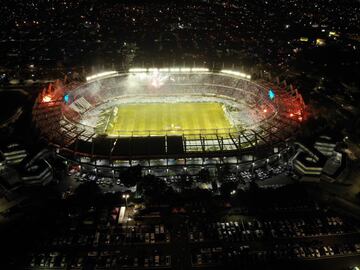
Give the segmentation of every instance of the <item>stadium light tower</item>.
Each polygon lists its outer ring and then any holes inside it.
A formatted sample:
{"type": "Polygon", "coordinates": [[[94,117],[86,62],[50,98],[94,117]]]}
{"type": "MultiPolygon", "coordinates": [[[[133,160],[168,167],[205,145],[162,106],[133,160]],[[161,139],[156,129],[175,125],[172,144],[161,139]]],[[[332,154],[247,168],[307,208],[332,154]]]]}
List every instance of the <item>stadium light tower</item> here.
{"type": "Polygon", "coordinates": [[[122,198],[125,199],[125,205],[127,208],[127,201],[130,196],[129,194],[124,194],[123,193],[122,198]]]}

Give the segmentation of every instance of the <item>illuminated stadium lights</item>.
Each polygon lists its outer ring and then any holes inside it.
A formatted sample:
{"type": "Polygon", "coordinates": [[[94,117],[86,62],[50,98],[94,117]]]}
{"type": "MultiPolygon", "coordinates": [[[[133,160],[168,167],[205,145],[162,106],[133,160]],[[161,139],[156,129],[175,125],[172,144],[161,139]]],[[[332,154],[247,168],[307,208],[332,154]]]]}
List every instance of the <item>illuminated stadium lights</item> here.
{"type": "Polygon", "coordinates": [[[130,68],[129,71],[130,73],[145,72],[148,70],[145,68],[130,68]]]}
{"type": "Polygon", "coordinates": [[[210,70],[207,68],[192,68],[191,71],[194,72],[207,72],[210,70]]]}
{"type": "Polygon", "coordinates": [[[166,68],[131,68],[129,69],[129,73],[137,73],[156,72],[197,72],[209,72],[209,69],[207,68],[192,68],[182,67],[184,68],[177,67],[173,67],[169,68],[165,67],[166,68]]]}
{"type": "Polygon", "coordinates": [[[239,157],[236,163],[249,165],[259,159],[266,158],[287,150],[284,141],[290,139],[297,131],[305,118],[301,119],[304,109],[300,94],[294,95],[287,90],[272,84],[265,84],[249,81],[238,74],[230,75],[201,68],[180,67],[148,68],[141,67],[81,84],[74,88],[72,84],[61,86],[60,92],[49,93],[45,91],[41,92],[33,108],[33,121],[43,136],[56,148],[56,152],[67,159],[86,163],[88,157],[100,162],[110,173],[117,161],[120,167],[127,167],[131,161],[150,159],[150,167],[157,166],[152,160],[163,159],[169,167],[184,164],[190,171],[194,163],[190,162],[191,158],[199,158],[198,166],[208,166],[204,160],[209,157],[222,159],[226,162],[233,162],[233,157],[239,157]],[[267,93],[272,85],[277,103],[272,102],[267,93]],[[48,95],[51,99],[49,103],[44,103],[43,98],[48,95]],[[283,121],[283,117],[294,121],[283,121]],[[199,82],[204,82],[203,86],[199,87],[199,82]],[[267,143],[276,146],[277,150],[272,147],[267,143]],[[294,118],[288,117],[291,112],[294,118]]]}
{"type": "Polygon", "coordinates": [[[232,75],[237,76],[248,79],[251,79],[251,76],[247,74],[240,72],[229,70],[221,70],[221,73],[232,75]]]}
{"type": "Polygon", "coordinates": [[[47,103],[52,101],[52,99],[50,95],[45,95],[42,100],[44,103],[47,103]]]}
{"type": "Polygon", "coordinates": [[[115,71],[106,71],[108,72],[103,72],[90,76],[86,77],[86,81],[90,81],[91,80],[96,79],[107,76],[112,75],[114,75],[118,73],[115,71]]]}

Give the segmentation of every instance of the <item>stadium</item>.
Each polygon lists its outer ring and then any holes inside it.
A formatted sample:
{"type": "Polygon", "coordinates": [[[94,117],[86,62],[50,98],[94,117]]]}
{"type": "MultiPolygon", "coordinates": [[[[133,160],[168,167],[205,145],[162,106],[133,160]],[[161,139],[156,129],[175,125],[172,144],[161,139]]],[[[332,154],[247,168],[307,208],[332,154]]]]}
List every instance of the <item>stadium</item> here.
{"type": "Polygon", "coordinates": [[[100,73],[87,77],[85,82],[75,82],[69,83],[59,80],[52,83],[38,95],[33,108],[33,120],[42,137],[55,148],[58,155],[74,163],[97,170],[103,170],[133,166],[139,164],[146,168],[168,168],[172,166],[179,166],[183,168],[211,166],[222,164],[231,164],[242,167],[255,166],[277,159],[289,149],[289,143],[301,126],[304,117],[305,105],[301,96],[296,89],[264,80],[252,80],[250,75],[232,70],[223,70],[211,71],[206,68],[197,68],[133,68],[125,72],[109,71],[100,73]]]}

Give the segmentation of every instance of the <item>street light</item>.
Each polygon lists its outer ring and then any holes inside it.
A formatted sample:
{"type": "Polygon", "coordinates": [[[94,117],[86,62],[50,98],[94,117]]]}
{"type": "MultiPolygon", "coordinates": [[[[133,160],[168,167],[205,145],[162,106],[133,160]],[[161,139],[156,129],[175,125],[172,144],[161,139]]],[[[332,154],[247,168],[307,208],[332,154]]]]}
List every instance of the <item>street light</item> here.
{"type": "Polygon", "coordinates": [[[126,205],[127,208],[127,199],[131,196],[128,194],[124,194],[123,193],[122,198],[125,199],[126,205]]]}

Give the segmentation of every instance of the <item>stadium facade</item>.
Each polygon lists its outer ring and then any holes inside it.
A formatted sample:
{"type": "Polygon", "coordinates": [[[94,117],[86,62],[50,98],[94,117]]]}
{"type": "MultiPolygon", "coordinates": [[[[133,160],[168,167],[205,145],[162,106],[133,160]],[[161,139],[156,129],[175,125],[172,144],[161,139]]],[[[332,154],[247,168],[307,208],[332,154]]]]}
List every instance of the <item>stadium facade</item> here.
{"type": "MultiPolygon", "coordinates": [[[[253,81],[249,75],[231,70],[210,71],[205,68],[133,68],[126,72],[105,72],[87,77],[86,82],[68,83],[59,80],[52,83],[38,95],[33,108],[33,120],[40,133],[56,151],[58,155],[74,163],[97,170],[114,170],[139,164],[147,168],[178,166],[187,168],[193,167],[216,166],[220,164],[232,164],[238,167],[260,166],[265,162],[271,162],[280,158],[288,149],[293,137],[299,129],[304,118],[305,106],[301,94],[294,88],[262,80],[253,81]],[[120,106],[138,104],[160,104],[188,103],[195,104],[194,108],[196,113],[196,103],[220,104],[227,119],[231,123],[230,127],[213,128],[208,129],[206,124],[177,126],[171,123],[157,126],[157,120],[151,121],[153,125],[145,123],[141,127],[135,123],[130,127],[114,124],[119,117],[126,123],[136,122],[124,115],[118,115],[120,106]]],[[[212,122],[211,116],[205,116],[205,122],[212,122]]]]}

